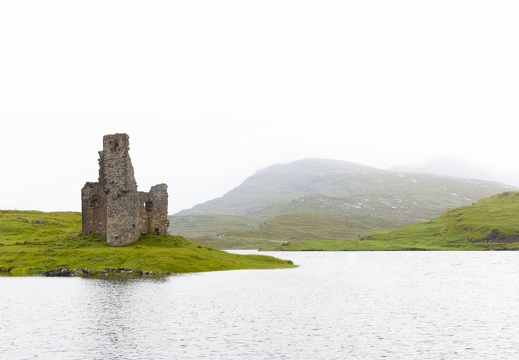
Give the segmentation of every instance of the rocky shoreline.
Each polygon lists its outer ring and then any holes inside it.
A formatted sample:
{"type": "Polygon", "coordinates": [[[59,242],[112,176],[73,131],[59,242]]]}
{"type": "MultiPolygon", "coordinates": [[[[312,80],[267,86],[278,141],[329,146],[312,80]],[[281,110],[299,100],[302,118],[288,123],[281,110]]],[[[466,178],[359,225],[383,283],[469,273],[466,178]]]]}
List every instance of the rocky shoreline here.
{"type": "Polygon", "coordinates": [[[0,267],[0,273],[4,273],[9,274],[11,273],[11,270],[15,267],[6,268],[0,267]]]}
{"type": "Polygon", "coordinates": [[[71,269],[64,267],[58,267],[57,269],[53,269],[43,272],[41,275],[45,277],[74,277],[78,276],[83,277],[91,277],[110,276],[115,275],[138,276],[159,276],[170,275],[170,272],[154,272],[150,270],[140,270],[125,268],[107,268],[100,270],[95,270],[87,268],[71,269]]]}

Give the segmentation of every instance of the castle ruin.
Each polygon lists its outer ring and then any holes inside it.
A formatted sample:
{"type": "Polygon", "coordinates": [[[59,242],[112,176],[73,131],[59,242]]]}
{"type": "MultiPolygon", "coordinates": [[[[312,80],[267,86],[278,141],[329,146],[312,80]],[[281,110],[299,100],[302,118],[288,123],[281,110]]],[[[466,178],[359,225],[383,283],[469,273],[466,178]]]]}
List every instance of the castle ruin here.
{"type": "Polygon", "coordinates": [[[159,184],[152,187],[149,192],[138,192],[134,175],[134,171],[129,154],[129,136],[125,134],[113,134],[103,136],[103,150],[99,152],[99,177],[98,182],[87,182],[81,190],[82,208],[82,231],[84,235],[95,234],[107,239],[108,244],[115,246],[124,246],[137,240],[139,236],[151,232],[160,235],[166,235],[169,227],[169,221],[167,217],[168,203],[167,184],[159,184]]]}

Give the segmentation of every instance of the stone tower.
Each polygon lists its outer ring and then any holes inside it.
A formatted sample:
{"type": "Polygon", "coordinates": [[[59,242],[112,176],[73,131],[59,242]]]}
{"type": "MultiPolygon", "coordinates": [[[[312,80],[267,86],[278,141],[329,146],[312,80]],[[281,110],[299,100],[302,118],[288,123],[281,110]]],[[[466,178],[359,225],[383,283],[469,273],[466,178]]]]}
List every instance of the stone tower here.
{"type": "Polygon", "coordinates": [[[151,232],[162,235],[167,234],[169,223],[167,216],[168,196],[166,183],[153,186],[149,192],[138,192],[134,175],[134,171],[129,154],[129,136],[125,134],[115,134],[103,136],[103,150],[99,152],[99,177],[98,182],[87,182],[81,191],[82,203],[82,230],[84,234],[95,234],[106,238],[109,244],[115,246],[121,246],[129,244],[137,240],[141,234],[151,232]]]}

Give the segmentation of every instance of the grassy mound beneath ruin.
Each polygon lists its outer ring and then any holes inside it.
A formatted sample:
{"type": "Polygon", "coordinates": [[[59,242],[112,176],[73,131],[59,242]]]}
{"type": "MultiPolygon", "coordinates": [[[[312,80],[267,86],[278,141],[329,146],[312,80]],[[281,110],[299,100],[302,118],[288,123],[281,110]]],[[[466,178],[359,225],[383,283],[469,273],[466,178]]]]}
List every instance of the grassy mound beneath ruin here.
{"type": "Polygon", "coordinates": [[[166,236],[146,235],[133,244],[123,247],[109,247],[105,240],[98,237],[81,235],[81,214],[76,212],[44,212],[34,211],[0,210],[0,273],[15,275],[38,275],[48,270],[64,267],[70,269],[82,268],[97,271],[104,269],[116,269],[120,268],[147,271],[155,273],[178,273],[212,271],[219,270],[280,268],[293,267],[292,261],[257,255],[242,255],[232,254],[209,247],[192,243],[179,236],[166,236]]]}

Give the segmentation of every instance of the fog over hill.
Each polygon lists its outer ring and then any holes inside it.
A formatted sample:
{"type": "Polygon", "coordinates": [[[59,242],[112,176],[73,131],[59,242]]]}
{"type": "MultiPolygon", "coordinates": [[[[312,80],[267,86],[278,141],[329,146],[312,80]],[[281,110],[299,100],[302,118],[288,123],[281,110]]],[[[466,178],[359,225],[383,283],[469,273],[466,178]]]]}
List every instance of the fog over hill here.
{"type": "Polygon", "coordinates": [[[390,167],[389,170],[413,173],[422,173],[440,175],[451,176],[465,178],[477,179],[493,181],[499,181],[497,176],[476,166],[464,159],[442,155],[410,163],[401,164],[390,167]]]}
{"type": "Polygon", "coordinates": [[[343,161],[324,159],[305,159],[285,164],[277,164],[258,171],[238,186],[221,197],[195,206],[191,209],[179,212],[175,216],[220,214],[225,215],[239,215],[264,219],[268,219],[282,214],[309,213],[363,220],[379,220],[406,223],[428,220],[448,208],[468,204],[484,197],[515,188],[513,186],[482,180],[449,176],[378,169],[363,165],[343,161]]]}
{"type": "Polygon", "coordinates": [[[191,209],[181,211],[177,215],[212,214],[225,214],[242,215],[256,213],[276,205],[285,200],[293,200],[309,194],[322,194],[330,196],[342,195],[346,193],[355,193],[366,186],[358,182],[364,177],[379,176],[387,171],[381,170],[358,164],[342,161],[323,159],[305,159],[287,164],[277,164],[258,171],[246,179],[238,186],[219,198],[195,206],[191,209]]]}

